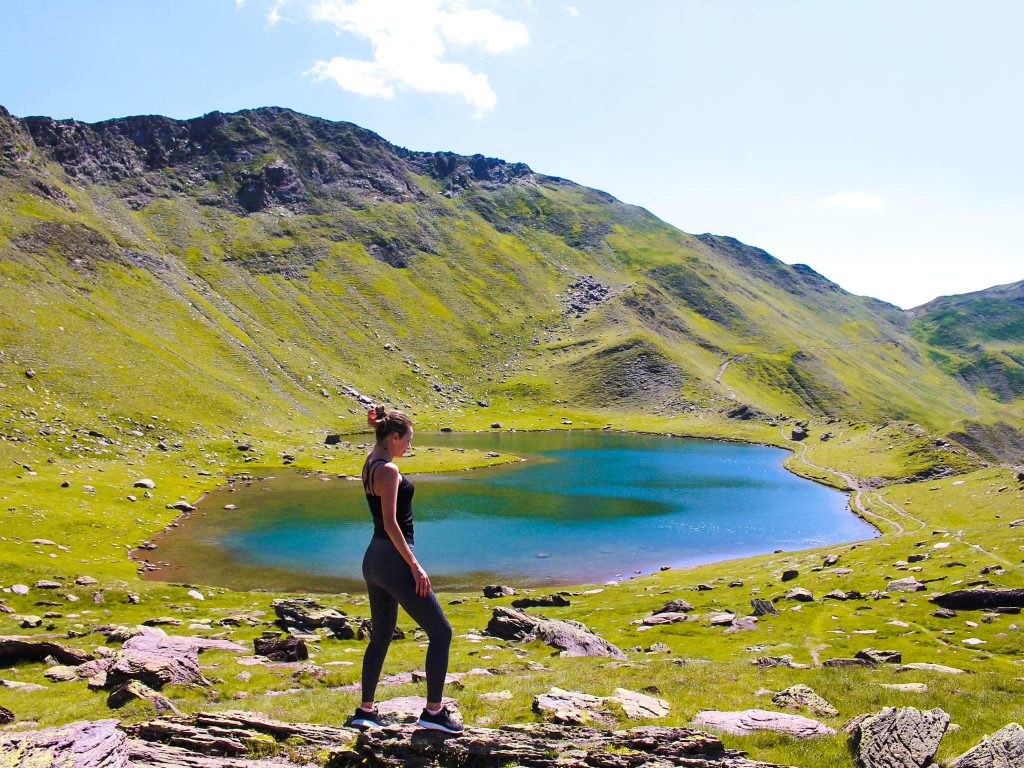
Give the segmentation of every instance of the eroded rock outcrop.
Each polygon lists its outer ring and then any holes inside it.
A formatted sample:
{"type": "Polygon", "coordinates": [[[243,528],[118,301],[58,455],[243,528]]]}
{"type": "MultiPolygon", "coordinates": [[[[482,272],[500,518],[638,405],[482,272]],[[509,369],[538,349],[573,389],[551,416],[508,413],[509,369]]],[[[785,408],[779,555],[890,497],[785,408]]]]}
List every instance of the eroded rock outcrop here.
{"type": "Polygon", "coordinates": [[[11,666],[18,663],[43,661],[48,657],[52,657],[61,664],[69,666],[77,666],[94,659],[93,655],[58,642],[46,640],[38,640],[31,637],[15,636],[0,637],[0,666],[11,666]]]}
{"type": "Polygon", "coordinates": [[[949,715],[941,709],[921,710],[911,707],[885,707],[880,712],[858,716],[844,726],[844,730],[851,734],[851,745],[857,765],[861,768],[922,768],[931,762],[950,721],[949,715]]]}
{"type": "Polygon", "coordinates": [[[957,590],[933,597],[930,601],[943,608],[955,610],[974,610],[991,609],[1005,607],[1024,607],[1024,589],[974,588],[976,589],[957,590]]]}
{"type": "Polygon", "coordinates": [[[995,733],[982,739],[977,745],[959,757],[950,764],[950,768],[1016,768],[1024,765],[1024,727],[1017,723],[1010,723],[995,733]]]}

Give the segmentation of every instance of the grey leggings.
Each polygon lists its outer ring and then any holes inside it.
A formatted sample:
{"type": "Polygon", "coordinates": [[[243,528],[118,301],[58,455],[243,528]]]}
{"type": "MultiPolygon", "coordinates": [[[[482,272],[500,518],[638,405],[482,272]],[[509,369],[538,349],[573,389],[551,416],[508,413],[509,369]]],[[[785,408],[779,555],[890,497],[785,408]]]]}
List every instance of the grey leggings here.
{"type": "Polygon", "coordinates": [[[373,701],[385,657],[396,627],[399,604],[427,634],[429,642],[426,656],[427,702],[441,702],[447,669],[452,630],[434,593],[422,598],[415,593],[415,581],[409,566],[389,539],[372,538],[361,565],[368,589],[372,624],[371,637],[363,658],[362,677],[362,698],[364,702],[373,701]]]}

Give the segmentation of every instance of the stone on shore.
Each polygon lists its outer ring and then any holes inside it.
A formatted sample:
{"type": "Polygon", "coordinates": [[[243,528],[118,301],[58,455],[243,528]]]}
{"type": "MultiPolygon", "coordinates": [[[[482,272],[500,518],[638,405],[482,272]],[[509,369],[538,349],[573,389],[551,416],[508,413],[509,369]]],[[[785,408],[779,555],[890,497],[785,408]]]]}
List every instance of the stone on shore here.
{"type": "Polygon", "coordinates": [[[516,608],[543,607],[565,607],[570,606],[570,600],[563,595],[554,594],[533,597],[525,597],[511,601],[511,605],[516,608]]]}
{"type": "Polygon", "coordinates": [[[514,588],[504,585],[487,585],[482,588],[482,593],[485,598],[492,599],[516,595],[517,593],[514,588]]]}
{"type": "Polygon", "coordinates": [[[532,615],[510,608],[500,606],[495,608],[487,627],[487,633],[498,638],[520,642],[536,639],[559,650],[564,656],[605,656],[623,660],[627,658],[619,648],[594,633],[580,622],[549,619],[532,615]]]}
{"type": "Polygon", "coordinates": [[[931,762],[950,721],[949,715],[941,709],[922,710],[911,707],[885,707],[880,712],[858,716],[844,726],[844,730],[851,734],[851,745],[857,765],[861,768],[922,768],[931,762]]]}
{"type": "Polygon", "coordinates": [[[990,736],[986,736],[974,747],[950,763],[950,768],[1018,768],[1024,765],[1024,727],[1014,721],[990,736]]]}
{"type": "Polygon", "coordinates": [[[758,731],[765,730],[788,734],[798,738],[807,738],[836,734],[834,729],[816,720],[795,714],[775,712],[759,709],[749,709],[740,711],[721,711],[707,710],[698,712],[693,721],[699,727],[707,727],[736,735],[749,735],[758,731]]]}

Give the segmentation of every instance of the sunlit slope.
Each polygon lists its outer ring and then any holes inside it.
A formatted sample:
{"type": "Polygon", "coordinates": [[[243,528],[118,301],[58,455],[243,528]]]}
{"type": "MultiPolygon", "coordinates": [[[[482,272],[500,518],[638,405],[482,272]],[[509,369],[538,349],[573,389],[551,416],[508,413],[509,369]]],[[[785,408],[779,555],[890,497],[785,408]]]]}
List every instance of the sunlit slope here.
{"type": "Polygon", "coordinates": [[[447,423],[488,403],[495,413],[528,412],[568,404],[585,411],[730,414],[744,403],[762,414],[823,415],[854,420],[910,419],[942,431],[967,416],[995,422],[1005,408],[935,356],[935,343],[911,334],[908,314],[877,300],[851,295],[805,266],[788,266],[762,251],[726,237],[686,234],[602,192],[490,158],[409,152],[351,124],[325,121],[274,108],[179,121],[145,116],[93,125],[0,115],[0,378],[12,412],[36,401],[29,389],[45,390],[69,420],[113,413],[140,422],[155,412],[186,431],[217,437],[242,429],[319,429],[326,423],[355,426],[361,417],[351,390],[415,410],[428,423],[447,423]]]}
{"type": "Polygon", "coordinates": [[[962,295],[942,297],[911,310],[913,335],[925,349],[929,359],[945,372],[978,394],[981,401],[977,411],[958,425],[957,437],[973,447],[994,450],[998,455],[1019,461],[1024,454],[1024,281],[962,295]]]}

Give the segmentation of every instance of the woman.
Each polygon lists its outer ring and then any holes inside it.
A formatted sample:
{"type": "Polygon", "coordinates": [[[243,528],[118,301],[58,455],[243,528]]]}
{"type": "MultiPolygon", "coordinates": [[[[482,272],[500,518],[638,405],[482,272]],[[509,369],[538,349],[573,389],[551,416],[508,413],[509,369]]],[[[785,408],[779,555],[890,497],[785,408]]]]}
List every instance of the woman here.
{"type": "Polygon", "coordinates": [[[373,728],[382,727],[381,718],[374,704],[374,695],[386,654],[396,626],[399,605],[426,631],[429,641],[426,657],[427,703],[417,722],[421,727],[459,734],[464,728],[443,704],[443,688],[446,675],[452,630],[432,589],[429,577],[414,555],[412,500],[414,490],[412,481],[401,475],[393,460],[405,454],[413,438],[412,421],[400,410],[386,411],[383,406],[376,406],[368,412],[368,422],[375,430],[377,439],[362,468],[362,481],[374,523],[374,533],[361,564],[369,595],[371,618],[371,638],[363,659],[362,678],[362,704],[356,708],[350,724],[373,728]]]}

